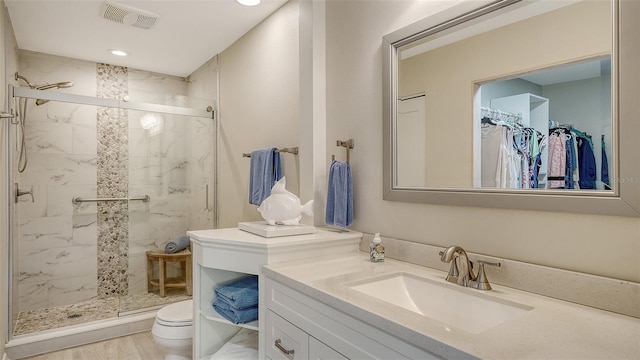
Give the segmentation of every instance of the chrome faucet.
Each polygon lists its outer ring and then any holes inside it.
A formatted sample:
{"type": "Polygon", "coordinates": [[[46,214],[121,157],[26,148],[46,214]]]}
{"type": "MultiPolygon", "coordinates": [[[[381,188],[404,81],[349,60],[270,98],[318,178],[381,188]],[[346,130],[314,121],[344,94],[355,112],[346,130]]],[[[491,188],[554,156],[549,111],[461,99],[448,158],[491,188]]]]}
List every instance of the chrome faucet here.
{"type": "Polygon", "coordinates": [[[491,288],[486,276],[484,268],[484,264],[499,267],[502,265],[498,262],[489,262],[481,260],[476,261],[478,264],[478,275],[474,274],[473,267],[473,262],[471,262],[466,252],[461,246],[453,245],[440,252],[441,260],[446,263],[452,263],[448,274],[446,280],[450,282],[456,283],[461,286],[470,287],[482,290],[490,290],[491,288]]]}

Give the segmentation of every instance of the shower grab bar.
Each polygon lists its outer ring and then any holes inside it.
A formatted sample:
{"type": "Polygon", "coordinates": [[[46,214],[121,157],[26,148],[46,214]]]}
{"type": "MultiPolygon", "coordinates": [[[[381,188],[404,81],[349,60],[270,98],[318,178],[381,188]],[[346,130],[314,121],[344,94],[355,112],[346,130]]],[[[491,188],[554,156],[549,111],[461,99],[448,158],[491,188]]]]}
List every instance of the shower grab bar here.
{"type": "Polygon", "coordinates": [[[133,197],[110,198],[82,198],[77,196],[72,198],[72,203],[76,205],[80,203],[87,202],[110,201],[125,201],[140,200],[144,202],[146,202],[150,201],[150,196],[148,195],[143,195],[145,196],[133,197]]]}

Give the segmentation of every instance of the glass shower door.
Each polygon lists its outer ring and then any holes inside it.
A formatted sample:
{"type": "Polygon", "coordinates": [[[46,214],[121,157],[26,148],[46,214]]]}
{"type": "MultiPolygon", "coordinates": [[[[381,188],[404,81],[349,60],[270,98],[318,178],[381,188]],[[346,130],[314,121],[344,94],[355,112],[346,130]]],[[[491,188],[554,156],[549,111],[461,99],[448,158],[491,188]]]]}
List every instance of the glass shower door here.
{"type": "MultiPolygon", "coordinates": [[[[20,196],[15,207],[15,239],[14,244],[15,280],[13,309],[16,317],[13,335],[17,336],[144,311],[167,303],[189,298],[185,291],[174,291],[163,297],[159,297],[157,287],[148,288],[146,251],[164,248],[166,242],[186,234],[186,230],[213,228],[213,203],[215,128],[210,112],[152,104],[128,104],[124,106],[148,108],[154,111],[121,108],[122,102],[116,102],[117,107],[92,105],[92,101],[102,105],[103,99],[71,96],[68,101],[51,101],[38,107],[31,98],[28,103],[25,136],[29,161],[23,173],[13,172],[18,189],[32,191],[33,196],[20,196]]],[[[169,267],[169,276],[181,276],[181,268],[169,267]]]]}
{"type": "Polygon", "coordinates": [[[13,298],[13,313],[16,318],[13,335],[17,336],[69,325],[116,316],[118,301],[97,295],[98,259],[97,236],[97,202],[73,203],[72,199],[77,196],[97,198],[97,140],[96,106],[83,104],[51,101],[37,106],[34,100],[28,98],[24,121],[24,134],[21,127],[16,127],[16,143],[20,144],[23,135],[26,146],[24,153],[27,162],[23,172],[17,172],[18,161],[14,162],[13,176],[17,188],[32,194],[17,197],[14,215],[16,220],[12,250],[14,263],[13,298]]]}
{"type": "MultiPolygon", "coordinates": [[[[215,133],[214,120],[210,118],[143,111],[129,110],[127,115],[129,125],[128,154],[129,167],[128,178],[129,196],[143,198],[148,196],[149,201],[129,201],[128,238],[126,254],[126,272],[121,272],[121,285],[126,288],[120,299],[120,313],[125,314],[190,298],[186,288],[181,286],[167,286],[164,296],[160,295],[159,280],[159,261],[154,257],[147,257],[147,251],[163,253],[167,243],[186,236],[187,230],[213,228],[213,200],[215,133]],[[151,279],[156,280],[153,284],[148,283],[151,279]]],[[[173,284],[186,282],[186,262],[167,262],[166,267],[167,283],[173,284]]]]}

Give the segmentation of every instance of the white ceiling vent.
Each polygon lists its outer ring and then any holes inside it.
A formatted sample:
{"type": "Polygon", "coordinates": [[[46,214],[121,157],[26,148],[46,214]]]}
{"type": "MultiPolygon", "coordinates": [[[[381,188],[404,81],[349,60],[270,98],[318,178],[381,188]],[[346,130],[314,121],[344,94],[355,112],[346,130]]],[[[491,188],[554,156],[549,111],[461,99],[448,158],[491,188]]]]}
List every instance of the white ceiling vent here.
{"type": "Polygon", "coordinates": [[[153,13],[143,10],[138,9],[133,7],[113,2],[107,1],[103,5],[100,11],[100,16],[108,20],[144,29],[151,29],[156,24],[159,19],[159,16],[153,13]]]}

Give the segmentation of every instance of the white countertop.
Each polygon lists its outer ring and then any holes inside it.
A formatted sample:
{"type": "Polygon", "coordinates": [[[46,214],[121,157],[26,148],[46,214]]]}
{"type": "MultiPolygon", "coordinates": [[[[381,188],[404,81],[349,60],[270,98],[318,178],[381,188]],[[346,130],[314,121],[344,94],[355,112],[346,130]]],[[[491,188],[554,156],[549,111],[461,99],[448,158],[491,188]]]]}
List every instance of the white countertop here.
{"type": "Polygon", "coordinates": [[[193,239],[203,244],[214,242],[218,244],[229,244],[235,246],[241,246],[267,248],[273,248],[313,242],[328,242],[346,239],[361,239],[362,233],[351,231],[347,231],[331,230],[323,228],[316,228],[316,232],[309,234],[266,238],[237,228],[224,228],[222,229],[215,229],[188,231],[187,234],[193,239]]]}
{"type": "MultiPolygon", "coordinates": [[[[473,334],[462,329],[453,328],[400,307],[368,296],[349,288],[345,284],[400,272],[412,274],[471,292],[480,292],[479,290],[463,288],[445,281],[446,273],[428,268],[389,259],[382,263],[370,263],[367,253],[360,252],[351,256],[325,260],[282,263],[265,266],[263,270],[264,274],[304,294],[379,328],[419,347],[424,347],[427,337],[479,358],[488,359],[640,359],[640,319],[596,309],[492,284],[493,290],[481,292],[485,295],[526,305],[533,309],[511,320],[479,333],[473,334]]],[[[451,354],[444,349],[439,354],[444,357],[451,354]]]]}

